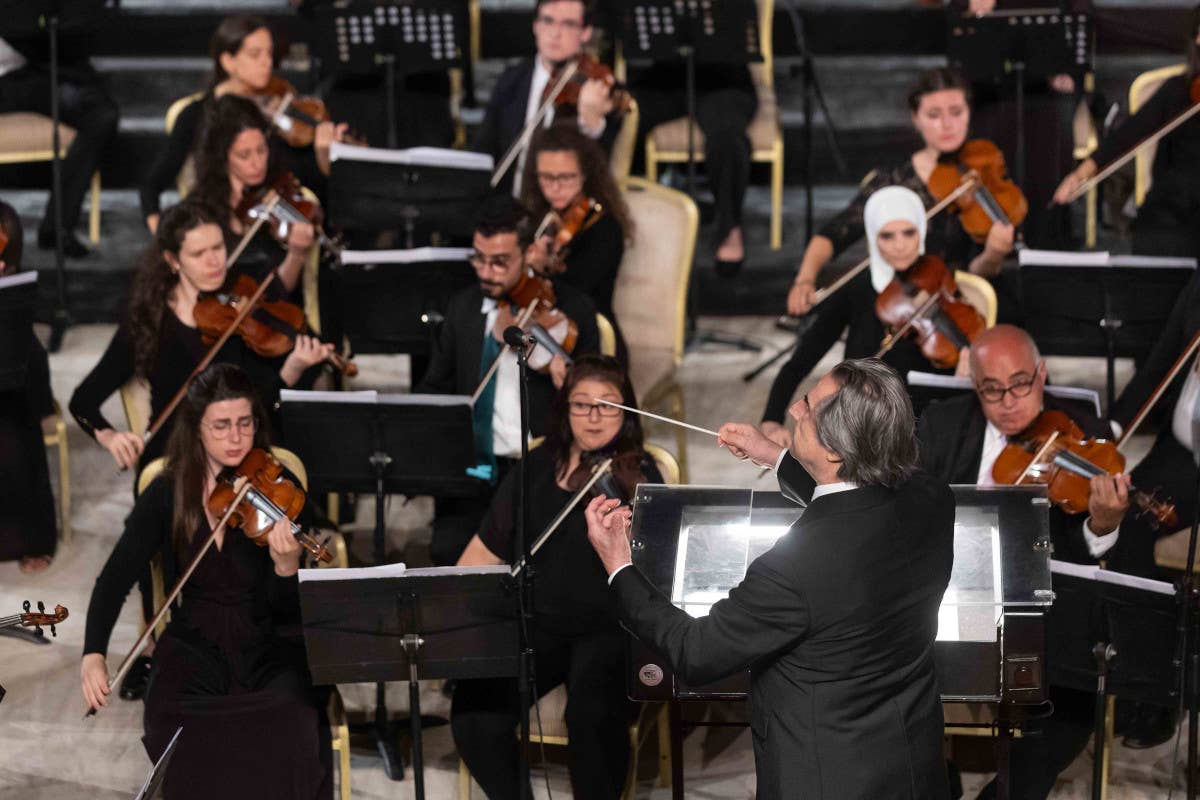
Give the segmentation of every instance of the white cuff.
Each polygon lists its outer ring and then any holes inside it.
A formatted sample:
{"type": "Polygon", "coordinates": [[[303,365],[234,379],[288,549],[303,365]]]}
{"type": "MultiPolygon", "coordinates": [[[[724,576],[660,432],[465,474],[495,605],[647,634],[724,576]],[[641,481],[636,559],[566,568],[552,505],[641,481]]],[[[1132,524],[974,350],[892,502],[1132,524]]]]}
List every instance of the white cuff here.
{"type": "Polygon", "coordinates": [[[611,573],[608,577],[607,582],[610,587],[615,577],[615,576],[625,569],[632,566],[632,562],[627,562],[619,567],[611,573]]]}
{"type": "Polygon", "coordinates": [[[1083,537],[1090,553],[1094,558],[1098,559],[1105,555],[1116,543],[1119,535],[1119,526],[1107,535],[1100,536],[1094,533],[1090,527],[1090,516],[1083,522],[1082,529],[1083,537]]]}
{"type": "Polygon", "coordinates": [[[788,448],[783,448],[780,453],[776,460],[774,467],[774,470],[777,474],[783,460],[788,453],[788,448]]]}

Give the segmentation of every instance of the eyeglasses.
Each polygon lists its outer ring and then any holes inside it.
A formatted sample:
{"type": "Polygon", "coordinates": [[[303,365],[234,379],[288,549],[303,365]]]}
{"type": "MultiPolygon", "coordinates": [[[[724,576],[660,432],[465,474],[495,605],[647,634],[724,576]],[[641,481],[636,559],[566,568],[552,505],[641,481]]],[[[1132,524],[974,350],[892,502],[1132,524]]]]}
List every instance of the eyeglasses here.
{"type": "Polygon", "coordinates": [[[485,267],[500,271],[505,271],[511,266],[512,260],[512,256],[508,255],[504,255],[488,257],[480,253],[473,253],[468,260],[474,269],[481,269],[485,267]]]}
{"type": "Polygon", "coordinates": [[[599,416],[610,418],[618,416],[622,413],[622,409],[609,405],[598,403],[590,403],[579,401],[569,401],[569,413],[573,416],[577,416],[581,417],[590,416],[593,410],[597,412],[599,416]]]}
{"type": "MultiPolygon", "coordinates": [[[[229,437],[234,427],[234,422],[229,419],[221,419],[214,423],[209,423],[201,422],[201,425],[207,428],[215,439],[223,440],[229,437]]],[[[237,430],[241,433],[247,435],[251,435],[256,427],[256,423],[253,417],[245,417],[236,421],[237,430]]]]}
{"type": "Polygon", "coordinates": [[[1035,374],[1031,377],[1019,380],[1008,386],[1002,386],[997,383],[987,383],[976,386],[977,392],[983,401],[992,404],[1002,402],[1006,394],[1010,393],[1016,400],[1030,395],[1037,380],[1036,369],[1035,374]]]}
{"type": "Polygon", "coordinates": [[[584,26],[581,21],[567,19],[559,20],[546,15],[537,15],[535,22],[544,27],[550,29],[558,28],[568,32],[574,32],[582,30],[584,26]]]}
{"type": "Polygon", "coordinates": [[[571,184],[580,180],[582,175],[578,172],[562,173],[553,173],[537,172],[537,179],[539,183],[551,186],[559,186],[571,184]]]}

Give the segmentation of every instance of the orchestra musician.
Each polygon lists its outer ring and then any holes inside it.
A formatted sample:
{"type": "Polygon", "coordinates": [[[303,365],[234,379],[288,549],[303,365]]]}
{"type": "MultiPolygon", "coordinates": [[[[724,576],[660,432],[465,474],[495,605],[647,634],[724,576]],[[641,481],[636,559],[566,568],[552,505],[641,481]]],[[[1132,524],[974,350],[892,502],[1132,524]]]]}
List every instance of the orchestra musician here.
{"type": "MultiPolygon", "coordinates": [[[[536,114],[543,98],[543,93],[562,67],[583,53],[583,48],[593,37],[591,0],[536,0],[533,27],[536,54],[505,70],[498,79],[491,95],[482,124],[472,144],[472,149],[492,155],[498,164],[536,114]]],[[[579,100],[573,115],[580,131],[600,142],[606,152],[610,149],[620,128],[620,113],[614,111],[610,88],[603,80],[589,79],[579,89],[579,100]]],[[[522,152],[513,168],[500,185],[511,188],[514,196],[521,196],[521,182],[527,154],[522,152]]],[[[572,114],[569,108],[551,108],[544,123],[547,127],[557,120],[570,119],[572,114]]]]}
{"type": "Polygon", "coordinates": [[[626,242],[633,237],[634,225],[620,191],[613,179],[603,152],[598,145],[571,125],[557,124],[534,135],[527,161],[522,202],[532,213],[533,220],[542,220],[550,211],[562,218],[582,200],[589,200],[598,206],[585,220],[566,245],[559,245],[551,235],[545,235],[535,242],[528,262],[539,273],[558,277],[559,282],[571,285],[588,295],[597,308],[612,324],[616,333],[618,359],[625,363],[625,347],[613,306],[613,293],[626,242]]]}
{"type": "MultiPolygon", "coordinates": [[[[261,547],[237,530],[224,530],[198,563],[156,648],[153,674],[145,700],[143,744],[150,759],[157,761],[180,726],[183,730],[166,771],[165,794],[173,798],[331,797],[332,790],[330,746],[323,711],[307,671],[303,641],[299,635],[298,573],[302,550],[285,518],[268,533],[269,547],[261,547]]],[[[252,448],[269,448],[266,417],[251,377],[231,364],[212,364],[191,384],[168,446],[166,468],[138,498],[115,547],[96,580],[89,603],[81,669],[82,694],[92,709],[107,705],[110,692],[106,655],[112,632],[129,589],[157,553],[163,555],[164,585],[172,587],[218,521],[205,504],[223,470],[238,466],[252,448]]]]}
{"type": "MultiPolygon", "coordinates": [[[[587,508],[588,535],[603,564],[624,626],[664,658],[678,677],[693,687],[750,669],[749,717],[753,735],[758,797],[767,800],[795,797],[948,799],[950,793],[942,753],[943,714],[934,663],[938,610],[952,570],[955,498],[944,481],[919,469],[912,406],[902,381],[890,367],[875,359],[843,361],[791,408],[797,427],[790,447],[804,480],[795,487],[808,503],[806,512],[771,549],[750,563],[745,579],[703,617],[693,618],[673,605],[630,563],[629,510],[615,507],[619,501],[598,496],[587,508]]],[[[749,424],[725,424],[718,438],[735,454],[767,465],[782,449],[749,424]]]]}
{"type": "MultiPolygon", "coordinates": [[[[863,211],[869,197],[883,186],[902,185],[917,193],[927,209],[936,204],[927,183],[940,161],[953,156],[967,140],[971,119],[969,87],[960,74],[947,68],[935,68],[922,73],[907,98],[912,122],[924,146],[898,164],[882,167],[869,175],[850,204],[824,225],[808,244],[787,299],[787,313],[794,315],[806,314],[813,305],[817,279],[822,267],[864,236],[863,211]]],[[[929,221],[925,252],[939,256],[952,269],[961,269],[989,277],[999,274],[1003,260],[1013,249],[1014,231],[1011,225],[999,223],[992,226],[982,247],[976,245],[953,215],[941,214],[929,221]]]]}
{"type": "MultiPolygon", "coordinates": [[[[568,764],[574,798],[614,800],[622,795],[629,757],[629,734],[632,706],[626,695],[623,673],[624,644],[601,562],[588,543],[583,500],[578,504],[532,560],[538,571],[532,639],[535,655],[536,694],[540,697],[564,681],[567,687],[568,764]]],[[[638,482],[662,482],[661,474],[642,448],[643,434],[638,416],[596,402],[597,398],[635,407],[636,399],[627,375],[615,358],[586,354],[575,361],[554,401],[546,442],[529,453],[528,537],[536,539],[583,486],[603,458],[614,457],[616,483],[628,501],[638,482]]],[[[454,691],[451,722],[456,747],[476,780],[492,800],[518,796],[518,742],[513,734],[522,711],[515,679],[459,680],[454,691]]],[[[511,471],[497,490],[487,514],[458,562],[459,566],[514,563],[521,553],[513,553],[519,473],[511,471]]]]}
{"type": "MultiPolygon", "coordinates": [[[[1152,168],[1152,183],[1133,223],[1133,252],[1148,255],[1200,257],[1200,116],[1194,116],[1158,140],[1152,168]]],[[[1063,178],[1054,195],[1056,202],[1067,203],[1083,183],[1193,105],[1200,94],[1196,83],[1200,78],[1200,5],[1190,13],[1187,35],[1186,72],[1167,79],[1139,110],[1108,133],[1093,153],[1063,178]]]]}
{"type": "MultiPolygon", "coordinates": [[[[160,195],[165,189],[172,188],[189,155],[195,155],[207,117],[213,113],[215,101],[228,94],[254,99],[260,97],[273,78],[274,54],[274,39],[265,19],[252,15],[233,15],[222,20],[213,35],[210,44],[212,73],[209,84],[201,97],[186,106],[179,112],[164,148],[159,152],[139,189],[142,216],[151,232],[155,230],[160,214],[160,195]]],[[[275,161],[300,177],[305,185],[322,187],[322,176],[329,173],[328,153],[330,144],[345,138],[347,126],[326,121],[316,127],[314,145],[307,147],[292,147],[272,132],[268,137],[275,161]]]]}
{"type": "MultiPolygon", "coordinates": [[[[516,355],[499,341],[496,320],[502,312],[508,312],[508,295],[531,270],[525,262],[535,228],[526,210],[508,195],[496,195],[484,203],[475,224],[471,262],[479,282],[451,297],[441,328],[438,347],[415,391],[424,393],[472,395],[495,360],[499,359],[498,369],[474,404],[476,447],[481,466],[491,467],[489,479],[493,486],[502,481],[521,453],[521,423],[519,403],[519,372],[516,355]]],[[[433,563],[441,566],[455,563],[477,528],[487,506],[486,498],[437,499],[432,544],[433,563]]],[[[558,309],[577,325],[576,355],[599,351],[595,307],[584,293],[560,281],[554,283],[558,309]]],[[[536,437],[548,433],[548,411],[566,365],[556,356],[549,375],[531,371],[529,378],[530,435],[536,437]]]]}
{"type": "MultiPolygon", "coordinates": [[[[846,333],[845,358],[869,357],[879,351],[886,330],[876,314],[875,300],[893,279],[909,270],[929,250],[926,244],[929,234],[924,203],[918,194],[905,186],[894,185],[879,188],[867,199],[863,209],[864,227],[870,254],[870,268],[857,276],[823,303],[813,324],[804,334],[788,362],[781,368],[772,385],[763,415],[762,431],[783,446],[788,446],[788,433],[783,424],[785,413],[797,388],[831,347],[846,333]]],[[[911,339],[903,339],[884,355],[884,360],[903,375],[910,370],[947,372],[934,368],[911,339]]]]}
{"type": "MultiPolygon", "coordinates": [[[[29,336],[29,356],[24,386],[0,391],[0,476],[0,502],[6,511],[0,515],[0,561],[17,560],[22,573],[38,573],[49,567],[55,554],[57,539],[56,516],[41,422],[55,413],[48,356],[39,339],[31,332],[29,336]]],[[[11,205],[0,200],[0,233],[7,237],[7,244],[0,247],[0,277],[13,276],[21,271],[23,256],[23,231],[19,215],[11,205]]]]}

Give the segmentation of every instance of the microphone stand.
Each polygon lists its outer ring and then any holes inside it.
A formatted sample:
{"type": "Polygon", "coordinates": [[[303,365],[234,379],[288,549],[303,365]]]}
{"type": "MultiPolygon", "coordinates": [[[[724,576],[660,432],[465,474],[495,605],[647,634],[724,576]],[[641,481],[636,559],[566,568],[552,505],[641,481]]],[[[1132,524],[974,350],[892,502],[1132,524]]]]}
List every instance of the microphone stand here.
{"type": "Polygon", "coordinates": [[[67,306],[66,287],[62,198],[62,164],[60,152],[60,105],[58,33],[60,11],[58,2],[49,2],[44,21],[49,40],[50,62],[52,141],[52,188],[53,196],[52,211],[55,236],[56,301],[53,315],[48,350],[53,353],[59,352],[66,329],[71,324],[67,306]]]}

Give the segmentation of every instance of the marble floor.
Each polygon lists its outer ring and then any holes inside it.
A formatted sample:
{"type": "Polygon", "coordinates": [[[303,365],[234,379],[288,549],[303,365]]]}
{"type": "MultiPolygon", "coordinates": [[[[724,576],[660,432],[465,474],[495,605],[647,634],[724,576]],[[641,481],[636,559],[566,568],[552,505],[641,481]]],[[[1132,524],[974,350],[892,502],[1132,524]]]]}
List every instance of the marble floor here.
{"type": "MultiPolygon", "coordinates": [[[[22,575],[14,563],[0,563],[0,614],[14,613],[25,599],[68,606],[72,615],[48,644],[36,645],[0,636],[0,682],[8,691],[0,710],[0,800],[115,800],[134,796],[149,766],[141,745],[141,704],[117,700],[97,717],[85,722],[77,675],[87,601],[93,581],[121,529],[121,523],[131,504],[128,476],[116,472],[108,455],[69,422],[73,540],[61,546],[52,568],[37,576],[22,575]]],[[[744,385],[739,377],[762,356],[707,345],[688,352],[680,371],[690,423],[712,428],[727,420],[758,420],[772,373],[744,385]]],[[[687,739],[685,757],[689,796],[717,800],[754,797],[753,765],[748,732],[726,731],[720,734],[695,734],[687,739]]],[[[1116,746],[1110,799],[1140,800],[1165,797],[1182,755],[1169,743],[1151,751],[1135,751],[1116,746]]],[[[64,405],[75,385],[95,362],[111,334],[112,326],[71,327],[62,350],[51,358],[55,395],[64,405]]],[[[753,468],[734,463],[706,437],[694,433],[689,440],[692,482],[771,489],[753,468]]],[[[434,799],[457,796],[457,760],[446,726],[431,728],[425,737],[427,796],[434,799]]],[[[354,798],[412,797],[412,781],[389,782],[373,749],[366,743],[352,751],[351,781],[354,798]]],[[[391,549],[413,560],[428,540],[430,504],[392,502],[388,514],[391,549]]],[[[765,317],[700,318],[700,329],[744,336],[762,343],[770,352],[789,343],[765,317]]],[[[1097,359],[1050,359],[1050,371],[1057,382],[1101,388],[1104,363],[1097,359]]],[[[1086,753],[1066,773],[1052,796],[1057,799],[1090,797],[1090,760],[1086,753]]],[[[138,630],[135,603],[127,603],[115,632],[110,653],[115,663],[134,641],[138,630]]],[[[392,363],[364,364],[364,378],[383,386],[405,382],[405,370],[392,363]]],[[[372,686],[356,685],[341,688],[350,714],[362,716],[372,705],[372,686]]],[[[447,715],[448,703],[437,684],[425,684],[421,698],[425,714],[447,715]]],[[[570,796],[562,759],[546,768],[552,795],[570,796]]],[[[649,777],[639,784],[639,797],[665,798],[670,795],[649,777]]],[[[973,797],[990,775],[965,773],[966,798],[973,797]]],[[[397,685],[388,706],[402,715],[408,703],[404,685],[397,685]]],[[[653,440],[674,448],[672,431],[652,425],[653,440]]],[[[105,411],[113,420],[123,419],[115,397],[105,411]]],[[[1121,363],[1118,381],[1128,381],[1131,365],[1121,363]]],[[[367,545],[366,536],[351,536],[355,551],[367,545]]],[[[547,791],[539,776],[534,793],[543,798],[547,791]]],[[[822,366],[832,366],[839,354],[835,349],[822,366]]]]}

